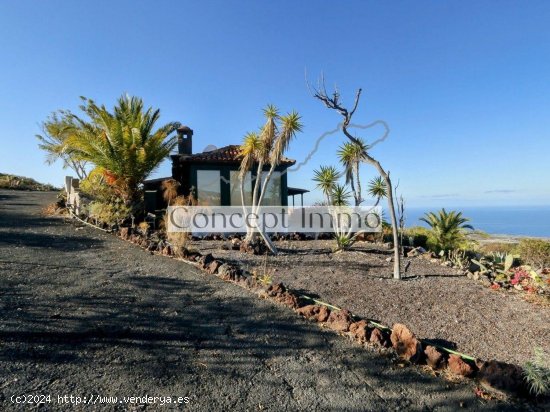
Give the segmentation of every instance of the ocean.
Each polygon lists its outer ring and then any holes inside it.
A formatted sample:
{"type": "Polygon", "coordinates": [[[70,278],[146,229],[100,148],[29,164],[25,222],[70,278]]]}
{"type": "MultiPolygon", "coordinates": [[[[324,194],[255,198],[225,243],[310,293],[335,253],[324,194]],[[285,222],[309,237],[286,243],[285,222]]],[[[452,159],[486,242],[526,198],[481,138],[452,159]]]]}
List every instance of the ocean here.
{"type": "MultiPolygon", "coordinates": [[[[480,230],[490,234],[499,234],[521,236],[544,237],[550,238],[550,206],[504,206],[500,207],[446,207],[446,211],[453,210],[461,211],[464,217],[470,218],[470,223],[476,230],[480,230]]],[[[406,207],[405,210],[406,222],[405,220],[406,227],[417,226],[428,226],[419,220],[426,212],[439,210],[434,208],[406,207]]]]}

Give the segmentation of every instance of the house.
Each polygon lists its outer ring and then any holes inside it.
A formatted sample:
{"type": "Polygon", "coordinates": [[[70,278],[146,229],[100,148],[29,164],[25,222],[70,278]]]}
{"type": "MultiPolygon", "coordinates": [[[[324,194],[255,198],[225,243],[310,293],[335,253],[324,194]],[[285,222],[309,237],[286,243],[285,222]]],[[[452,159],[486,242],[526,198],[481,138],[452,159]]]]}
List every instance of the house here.
{"type": "MultiPolygon", "coordinates": [[[[239,167],[241,162],[240,145],[230,145],[219,148],[208,146],[206,150],[201,153],[193,153],[193,130],[185,125],[177,129],[178,139],[178,153],[171,155],[172,167],[172,177],[180,183],[182,194],[188,196],[192,190],[200,205],[223,206],[242,206],[241,189],[239,175],[239,167]]],[[[271,177],[262,205],[273,206],[288,205],[288,199],[290,195],[294,206],[294,196],[300,194],[303,205],[303,196],[308,190],[287,187],[287,169],[295,164],[295,160],[283,158],[271,177]]],[[[144,184],[146,195],[146,210],[151,211],[160,209],[163,204],[160,186],[166,178],[147,180],[144,184]]],[[[245,203],[250,205],[256,168],[253,172],[249,172],[245,180],[245,203]]],[[[263,168],[267,172],[271,166],[267,165],[263,168]]]]}

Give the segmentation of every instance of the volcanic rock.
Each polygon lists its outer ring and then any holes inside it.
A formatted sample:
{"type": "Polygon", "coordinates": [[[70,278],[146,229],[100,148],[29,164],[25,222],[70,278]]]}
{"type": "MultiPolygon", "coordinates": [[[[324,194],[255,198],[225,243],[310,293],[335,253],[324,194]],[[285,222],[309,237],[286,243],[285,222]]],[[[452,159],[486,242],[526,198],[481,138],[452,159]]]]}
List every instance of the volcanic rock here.
{"type": "Polygon", "coordinates": [[[451,371],[456,374],[463,376],[468,377],[472,376],[475,372],[475,367],[468,363],[463,360],[459,355],[451,354],[448,360],[448,365],[451,371]]]}
{"type": "Polygon", "coordinates": [[[404,324],[395,324],[392,329],[391,339],[392,345],[399,356],[404,359],[413,362],[419,361],[422,357],[422,349],[420,341],[416,337],[404,324]]]}

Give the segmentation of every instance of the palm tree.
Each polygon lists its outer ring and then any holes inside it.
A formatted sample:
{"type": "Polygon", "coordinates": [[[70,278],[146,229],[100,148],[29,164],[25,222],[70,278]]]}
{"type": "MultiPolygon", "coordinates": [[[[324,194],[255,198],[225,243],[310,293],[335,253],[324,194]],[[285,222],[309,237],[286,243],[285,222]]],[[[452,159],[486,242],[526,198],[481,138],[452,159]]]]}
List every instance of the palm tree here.
{"type": "Polygon", "coordinates": [[[107,182],[124,201],[128,205],[136,205],[141,199],[141,184],[159,165],[166,158],[177,143],[176,137],[167,139],[170,134],[177,129],[180,123],[172,122],[155,129],[155,125],[159,118],[161,111],[149,108],[145,110],[142,99],[136,97],[122,96],[111,113],[105,106],[99,106],[92,100],[83,97],[84,104],[80,108],[87,116],[89,120],[73,115],[74,124],[71,128],[67,143],[77,158],[91,163],[105,176],[107,182]]]}
{"type": "Polygon", "coordinates": [[[360,163],[365,159],[363,153],[369,148],[362,139],[357,138],[357,140],[352,142],[347,142],[339,148],[338,155],[342,164],[345,166],[346,182],[350,184],[353,193],[356,206],[359,206],[362,201],[361,186],[359,170],[360,163]]]}
{"type": "Polygon", "coordinates": [[[320,166],[320,170],[314,170],[314,176],[313,180],[317,183],[317,188],[321,190],[325,197],[326,204],[331,205],[331,194],[333,191],[338,179],[340,176],[340,174],[334,166],[320,166]]]}
{"type": "Polygon", "coordinates": [[[351,196],[350,192],[347,190],[346,186],[339,184],[335,184],[330,194],[331,200],[331,204],[334,206],[349,206],[349,199],[351,196]]]}
{"type": "Polygon", "coordinates": [[[369,182],[367,191],[370,196],[377,199],[374,206],[378,206],[381,199],[387,196],[387,188],[386,184],[384,180],[381,176],[377,176],[369,182]]]}
{"type": "Polygon", "coordinates": [[[67,140],[70,134],[70,130],[75,127],[73,116],[69,111],[61,110],[51,114],[42,124],[43,135],[35,135],[39,142],[38,147],[47,153],[46,158],[46,163],[50,165],[61,159],[63,163],[63,168],[71,168],[81,180],[87,178],[87,162],[76,158],[75,154],[67,143],[67,140]]]}
{"type": "MultiPolygon", "coordinates": [[[[272,175],[281,162],[290,143],[297,133],[302,130],[301,118],[298,113],[294,111],[285,115],[280,115],[278,109],[272,105],[268,105],[263,111],[266,122],[259,132],[246,134],[240,149],[242,157],[239,176],[241,185],[241,200],[245,214],[247,214],[245,206],[245,185],[246,175],[255,168],[256,174],[253,186],[251,212],[259,214],[262,203],[267,191],[272,175]],[[270,166],[263,178],[265,166],[270,166]]],[[[266,234],[258,228],[248,230],[245,243],[255,243],[259,232],[272,253],[278,252],[266,234]]]]}
{"type": "Polygon", "coordinates": [[[452,250],[457,247],[460,241],[464,239],[464,229],[474,229],[470,224],[466,224],[471,220],[462,216],[462,212],[452,211],[447,212],[444,207],[437,214],[433,212],[426,213],[420,220],[428,224],[431,228],[434,242],[436,247],[444,251],[452,250]]]}

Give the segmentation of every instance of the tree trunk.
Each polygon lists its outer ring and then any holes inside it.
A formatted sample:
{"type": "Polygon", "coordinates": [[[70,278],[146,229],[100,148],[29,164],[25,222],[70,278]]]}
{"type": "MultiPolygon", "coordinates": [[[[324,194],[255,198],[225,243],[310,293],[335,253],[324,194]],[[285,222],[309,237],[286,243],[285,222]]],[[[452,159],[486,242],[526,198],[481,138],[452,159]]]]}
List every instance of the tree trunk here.
{"type": "MultiPolygon", "coordinates": [[[[387,189],[387,194],[388,204],[392,226],[392,231],[394,247],[394,260],[393,279],[401,279],[401,275],[400,271],[401,265],[401,259],[398,229],[398,225],[393,197],[393,191],[390,176],[382,167],[380,163],[372,157],[365,151],[363,153],[365,161],[374,166],[385,181],[387,189]]],[[[346,125],[348,124],[344,123],[343,128],[344,133],[351,141],[355,141],[355,139],[347,130],[346,125]]]]}
{"type": "Polygon", "coordinates": [[[359,164],[358,161],[355,165],[356,181],[357,185],[357,189],[356,206],[358,206],[361,204],[362,200],[362,196],[361,191],[362,191],[361,186],[359,171],[359,164]]]}

